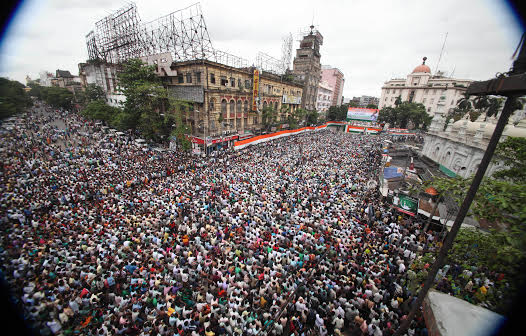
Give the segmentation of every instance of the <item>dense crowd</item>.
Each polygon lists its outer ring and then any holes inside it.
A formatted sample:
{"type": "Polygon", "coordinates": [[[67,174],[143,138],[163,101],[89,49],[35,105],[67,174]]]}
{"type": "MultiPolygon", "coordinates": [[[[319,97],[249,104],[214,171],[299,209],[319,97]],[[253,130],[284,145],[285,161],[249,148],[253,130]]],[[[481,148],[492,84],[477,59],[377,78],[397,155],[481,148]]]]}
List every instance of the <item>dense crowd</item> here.
{"type": "MultiPolygon", "coordinates": [[[[204,159],[166,151],[141,150],[129,136],[117,136],[99,128],[75,114],[39,108],[29,112],[13,130],[1,135],[1,257],[2,273],[24,311],[28,324],[41,334],[124,335],[289,335],[350,335],[391,335],[404,319],[414,298],[416,273],[410,267],[422,251],[435,248],[437,239],[432,232],[422,232],[419,221],[403,218],[378,196],[368,181],[376,178],[381,159],[381,137],[336,133],[328,130],[281,139],[204,159]]],[[[420,315],[407,331],[411,335],[423,335],[427,333],[420,315]]]]}

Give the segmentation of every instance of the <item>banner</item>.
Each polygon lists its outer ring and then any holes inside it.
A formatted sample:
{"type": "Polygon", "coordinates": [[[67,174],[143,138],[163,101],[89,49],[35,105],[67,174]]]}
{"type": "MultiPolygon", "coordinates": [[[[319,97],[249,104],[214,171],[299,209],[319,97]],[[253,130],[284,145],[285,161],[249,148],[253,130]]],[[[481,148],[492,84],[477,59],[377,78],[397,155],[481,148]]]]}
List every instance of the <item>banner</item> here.
{"type": "Polygon", "coordinates": [[[287,104],[294,104],[298,105],[301,104],[301,96],[285,95],[283,95],[282,98],[282,103],[287,104]]]}
{"type": "Polygon", "coordinates": [[[253,90],[252,107],[252,111],[257,111],[257,106],[259,95],[259,71],[258,69],[254,69],[253,80],[253,90]]]}
{"type": "Polygon", "coordinates": [[[355,120],[360,121],[376,122],[378,117],[379,110],[377,109],[359,108],[354,107],[350,107],[348,108],[347,117],[347,121],[355,120]]]}
{"type": "Polygon", "coordinates": [[[401,212],[405,213],[409,215],[413,216],[417,213],[418,209],[419,201],[418,199],[407,195],[401,194],[400,194],[398,198],[398,202],[397,203],[395,198],[394,202],[395,208],[401,212]]]}

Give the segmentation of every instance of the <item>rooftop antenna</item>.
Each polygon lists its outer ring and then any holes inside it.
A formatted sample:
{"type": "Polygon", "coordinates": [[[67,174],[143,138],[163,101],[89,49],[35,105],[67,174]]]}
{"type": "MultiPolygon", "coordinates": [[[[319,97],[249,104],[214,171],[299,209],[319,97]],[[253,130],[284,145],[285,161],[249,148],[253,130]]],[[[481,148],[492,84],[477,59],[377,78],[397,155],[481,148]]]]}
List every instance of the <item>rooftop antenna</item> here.
{"type": "Polygon", "coordinates": [[[438,67],[442,57],[444,49],[448,34],[448,32],[446,32],[445,38],[443,43],[439,58],[436,66],[434,74],[435,73],[436,75],[438,67]]]}
{"type": "Polygon", "coordinates": [[[455,65],[453,70],[450,75],[451,78],[453,78],[454,72],[455,74],[456,66],[457,65],[455,65]]]}

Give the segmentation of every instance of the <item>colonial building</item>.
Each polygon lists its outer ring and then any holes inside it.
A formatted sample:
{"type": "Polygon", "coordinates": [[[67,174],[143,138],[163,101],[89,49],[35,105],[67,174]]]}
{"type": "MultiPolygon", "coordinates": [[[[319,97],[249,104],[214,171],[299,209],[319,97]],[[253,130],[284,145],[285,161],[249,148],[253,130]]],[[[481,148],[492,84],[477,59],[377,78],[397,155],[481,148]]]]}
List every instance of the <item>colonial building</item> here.
{"type": "Polygon", "coordinates": [[[323,81],[319,84],[318,89],[318,93],[316,105],[316,110],[321,114],[325,114],[331,105],[332,107],[332,101],[333,91],[330,85],[326,82],[323,81]]]}
{"type": "Polygon", "coordinates": [[[379,105],[379,98],[371,96],[362,95],[361,97],[353,97],[352,102],[353,100],[353,103],[360,107],[366,107],[370,104],[373,104],[377,106],[379,105]]]}
{"type": "MultiPolygon", "coordinates": [[[[445,104],[440,102],[428,131],[426,134],[422,154],[440,165],[440,170],[451,176],[457,175],[467,178],[476,172],[498,121],[495,117],[488,118],[485,122],[482,114],[475,122],[471,122],[468,116],[451,124],[450,123],[444,131],[445,119],[445,104]]],[[[509,121],[509,124],[505,127],[501,141],[505,140],[508,136],[515,137],[526,137],[526,119],[524,119],[524,111],[516,111],[509,121]]],[[[502,167],[500,163],[491,163],[488,168],[486,175],[491,175],[497,170],[502,167]]]]}
{"type": "MultiPolygon", "coordinates": [[[[262,120],[262,110],[270,107],[277,112],[277,122],[284,122],[290,114],[300,107],[303,91],[303,85],[286,79],[286,77],[264,72],[260,73],[256,68],[237,68],[205,60],[193,60],[182,62],[172,62],[169,68],[172,73],[160,74],[171,96],[176,99],[181,99],[193,103],[193,109],[186,112],[184,119],[191,127],[196,143],[202,145],[206,136],[207,146],[213,146],[228,138],[229,142],[261,132],[263,127],[262,120]]],[[[220,146],[230,145],[225,143],[220,146]]]]}
{"type": "Polygon", "coordinates": [[[126,100],[124,95],[118,90],[118,81],[117,74],[120,70],[120,66],[113,64],[95,61],[92,61],[88,63],[79,63],[79,75],[82,86],[85,87],[89,84],[94,84],[100,87],[104,90],[106,96],[105,98],[107,103],[112,106],[119,107],[126,100]]]}
{"type": "Polygon", "coordinates": [[[311,30],[309,34],[303,37],[302,41],[300,43],[300,48],[296,50],[296,55],[293,61],[293,73],[296,78],[304,83],[304,87],[302,99],[301,107],[310,110],[315,110],[316,106],[318,86],[321,78],[320,47],[323,43],[323,37],[318,31],[314,32],[313,30],[314,26],[310,26],[311,30]]]}
{"type": "Polygon", "coordinates": [[[344,75],[338,68],[334,68],[327,65],[323,65],[321,72],[321,82],[326,82],[331,89],[332,93],[330,100],[331,100],[331,106],[338,106],[342,104],[342,100],[343,90],[345,82],[344,75]]]}
{"type": "Polygon", "coordinates": [[[401,100],[418,103],[422,103],[426,108],[428,114],[432,115],[437,108],[438,104],[442,104],[447,112],[456,107],[459,99],[461,99],[464,92],[472,81],[465,79],[457,79],[443,76],[442,72],[432,75],[429,66],[425,64],[427,58],[424,56],[422,65],[418,65],[406,78],[391,79],[383,84],[379,106],[379,108],[388,107],[394,107],[397,97],[401,96],[401,100]]]}

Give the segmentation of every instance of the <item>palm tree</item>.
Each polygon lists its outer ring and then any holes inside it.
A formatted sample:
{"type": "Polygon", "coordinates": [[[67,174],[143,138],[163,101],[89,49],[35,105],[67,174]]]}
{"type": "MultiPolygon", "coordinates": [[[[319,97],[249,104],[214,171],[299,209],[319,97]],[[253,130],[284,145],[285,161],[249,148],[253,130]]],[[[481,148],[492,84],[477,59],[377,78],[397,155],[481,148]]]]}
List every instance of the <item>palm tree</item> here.
{"type": "Polygon", "coordinates": [[[498,98],[494,97],[490,98],[489,97],[488,106],[486,111],[486,115],[487,117],[496,116],[502,104],[502,100],[498,98]]]}
{"type": "Polygon", "coordinates": [[[466,93],[464,93],[462,98],[457,101],[457,105],[458,109],[463,111],[467,111],[471,110],[472,106],[472,104],[470,100],[470,96],[466,93]]]}
{"type": "Polygon", "coordinates": [[[474,108],[478,110],[484,111],[489,107],[490,103],[490,102],[489,98],[485,95],[481,96],[478,96],[474,101],[474,108]]]}

